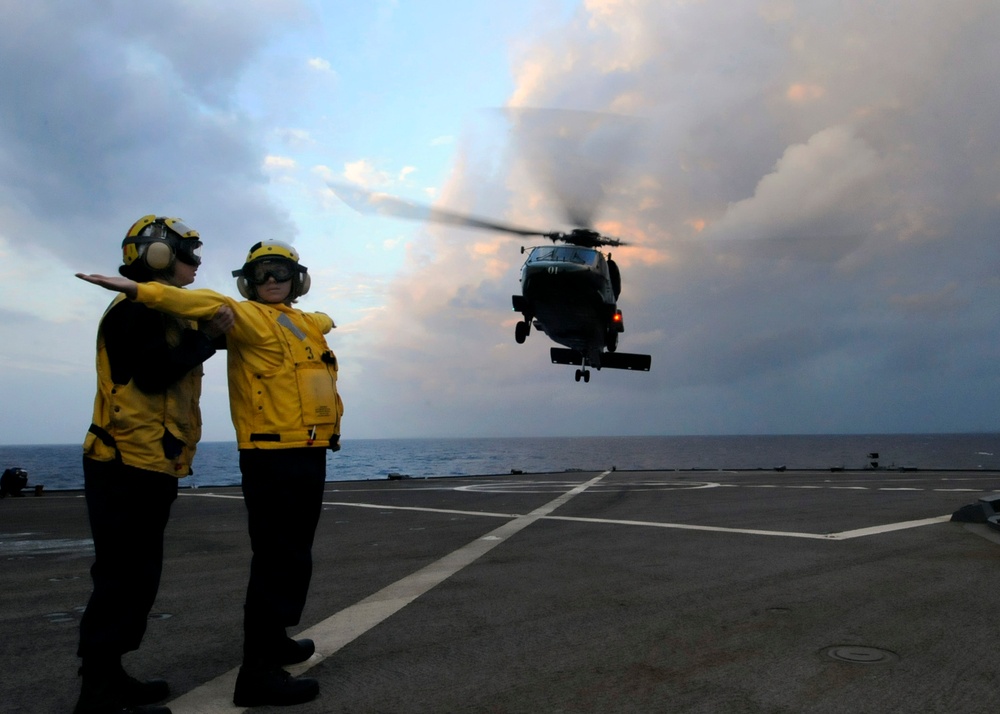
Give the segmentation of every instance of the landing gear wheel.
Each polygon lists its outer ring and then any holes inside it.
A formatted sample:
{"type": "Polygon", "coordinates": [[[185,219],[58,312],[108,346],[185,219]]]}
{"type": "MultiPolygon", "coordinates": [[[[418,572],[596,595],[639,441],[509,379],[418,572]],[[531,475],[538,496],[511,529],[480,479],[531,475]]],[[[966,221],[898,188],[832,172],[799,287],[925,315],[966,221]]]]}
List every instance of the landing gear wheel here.
{"type": "Polygon", "coordinates": [[[590,379],[590,371],[586,369],[577,369],[575,375],[575,381],[579,382],[582,379],[585,383],[589,383],[590,379]]]}
{"type": "Polygon", "coordinates": [[[518,344],[523,344],[530,332],[530,324],[526,321],[521,321],[516,324],[515,329],[515,339],[518,344]]]}

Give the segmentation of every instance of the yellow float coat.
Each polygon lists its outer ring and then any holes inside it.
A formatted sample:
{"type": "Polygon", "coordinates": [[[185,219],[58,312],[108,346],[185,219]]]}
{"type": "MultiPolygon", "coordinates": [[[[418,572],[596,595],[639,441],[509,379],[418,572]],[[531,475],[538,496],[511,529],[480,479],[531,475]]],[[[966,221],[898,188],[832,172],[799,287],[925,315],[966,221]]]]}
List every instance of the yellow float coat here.
{"type": "MultiPolygon", "coordinates": [[[[132,379],[124,385],[114,383],[103,331],[99,328],[97,342],[97,372],[98,384],[91,430],[84,441],[84,456],[97,461],[109,461],[119,458],[125,465],[181,477],[189,475],[197,444],[201,435],[201,417],[199,406],[203,370],[200,363],[162,393],[147,393],[138,388],[132,379]],[[171,459],[164,452],[165,429],[178,441],[170,440],[171,448],[181,452],[171,459]]],[[[179,344],[183,330],[198,327],[190,321],[169,320],[166,332],[167,343],[174,348],[179,344]]],[[[118,296],[105,311],[106,315],[125,296],[118,296]]]]}
{"type": "Polygon", "coordinates": [[[235,325],[226,334],[230,407],[239,449],[260,448],[326,447],[338,442],[343,405],[337,390],[338,362],[323,337],[333,326],[333,321],[321,312],[308,313],[283,304],[272,305],[249,301],[238,301],[207,289],[186,290],[156,283],[139,283],[136,300],[158,310],[190,319],[209,319],[223,305],[229,306],[235,314],[235,325]]]}

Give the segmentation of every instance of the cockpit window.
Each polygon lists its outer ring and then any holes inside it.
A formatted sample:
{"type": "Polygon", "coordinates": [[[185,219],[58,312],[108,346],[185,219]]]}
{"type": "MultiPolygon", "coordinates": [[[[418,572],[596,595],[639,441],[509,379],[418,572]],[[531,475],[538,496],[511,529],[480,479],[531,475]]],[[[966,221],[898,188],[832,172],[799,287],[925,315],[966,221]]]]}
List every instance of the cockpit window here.
{"type": "Polygon", "coordinates": [[[598,251],[576,246],[545,246],[533,248],[527,262],[569,262],[583,265],[596,263],[598,251]]]}

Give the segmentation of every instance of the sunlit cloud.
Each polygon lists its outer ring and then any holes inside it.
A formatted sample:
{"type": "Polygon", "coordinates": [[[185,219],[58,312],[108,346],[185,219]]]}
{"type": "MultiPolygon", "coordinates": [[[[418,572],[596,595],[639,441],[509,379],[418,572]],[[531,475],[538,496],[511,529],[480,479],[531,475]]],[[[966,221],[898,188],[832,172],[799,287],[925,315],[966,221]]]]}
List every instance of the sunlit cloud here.
{"type": "Polygon", "coordinates": [[[322,58],[316,57],[308,60],[307,65],[312,69],[317,71],[335,74],[329,61],[322,58]]]}
{"type": "Polygon", "coordinates": [[[349,162],[344,165],[343,176],[350,182],[366,188],[370,188],[388,185],[392,182],[392,174],[378,168],[369,160],[363,158],[353,162],[349,162]]]}
{"type": "Polygon", "coordinates": [[[789,147],[776,163],[772,172],[761,178],[752,197],[730,204],[721,219],[712,225],[712,236],[749,240],[788,234],[793,231],[804,232],[824,231],[851,234],[856,232],[856,215],[842,211],[844,206],[864,199],[879,168],[879,160],[873,149],[848,127],[836,126],[817,133],[804,144],[789,147]]]}
{"type": "Polygon", "coordinates": [[[264,165],[266,170],[273,171],[282,171],[284,172],[291,171],[297,168],[297,162],[293,159],[289,157],[285,157],[269,155],[265,159],[264,165]]]}
{"type": "Polygon", "coordinates": [[[790,86],[786,93],[786,97],[793,102],[802,102],[820,99],[826,94],[826,90],[820,86],[812,84],[807,84],[797,83],[790,86]]]}

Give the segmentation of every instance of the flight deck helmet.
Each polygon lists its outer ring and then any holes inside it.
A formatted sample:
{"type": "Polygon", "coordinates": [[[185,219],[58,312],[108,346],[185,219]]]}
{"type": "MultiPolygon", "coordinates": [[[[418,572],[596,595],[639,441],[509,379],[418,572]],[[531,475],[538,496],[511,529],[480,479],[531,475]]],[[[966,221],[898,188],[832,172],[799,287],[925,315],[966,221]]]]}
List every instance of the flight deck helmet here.
{"type": "Polygon", "coordinates": [[[292,281],[289,300],[293,301],[307,293],[311,283],[306,267],[300,264],[298,252],[290,245],[280,240],[265,240],[252,245],[242,268],[231,273],[237,278],[237,287],[241,295],[250,300],[257,300],[256,286],[264,284],[270,278],[274,278],[277,282],[292,281]]]}
{"type": "Polygon", "coordinates": [[[139,280],[146,280],[156,277],[170,275],[177,260],[192,266],[200,266],[202,243],[199,233],[185,225],[181,219],[170,217],[159,217],[151,214],[141,218],[132,225],[122,243],[123,263],[119,270],[124,276],[139,280]]]}

